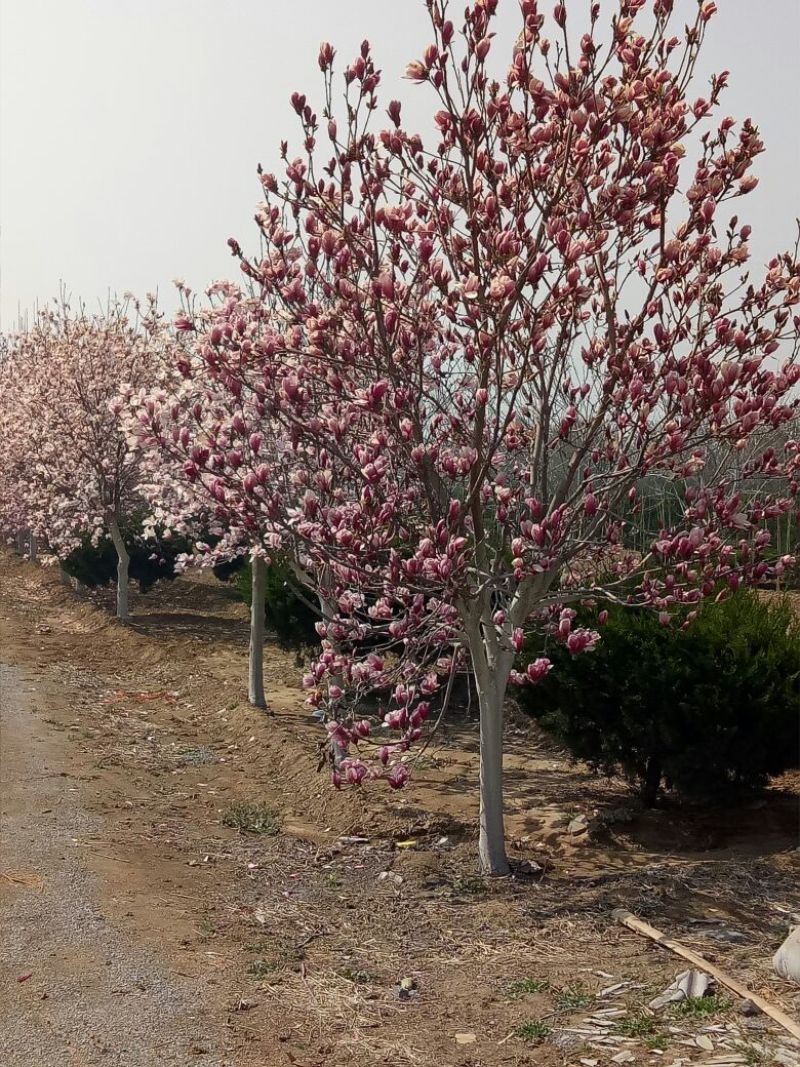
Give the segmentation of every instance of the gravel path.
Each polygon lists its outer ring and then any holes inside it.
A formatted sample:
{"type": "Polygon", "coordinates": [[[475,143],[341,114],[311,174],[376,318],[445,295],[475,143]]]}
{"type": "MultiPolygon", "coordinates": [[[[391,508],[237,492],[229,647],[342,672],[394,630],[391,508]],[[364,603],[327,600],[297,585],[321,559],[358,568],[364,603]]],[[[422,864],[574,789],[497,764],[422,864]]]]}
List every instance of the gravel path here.
{"type": "Polygon", "coordinates": [[[4,1067],[147,1067],[200,1064],[204,1067],[237,1067],[225,1050],[225,1040],[205,1019],[197,984],[171,973],[167,965],[112,926],[102,911],[96,878],[81,867],[81,843],[102,829],[81,807],[79,795],[65,775],[69,757],[63,740],[31,710],[31,695],[43,682],[31,672],[0,665],[0,1064],[4,1067]]]}

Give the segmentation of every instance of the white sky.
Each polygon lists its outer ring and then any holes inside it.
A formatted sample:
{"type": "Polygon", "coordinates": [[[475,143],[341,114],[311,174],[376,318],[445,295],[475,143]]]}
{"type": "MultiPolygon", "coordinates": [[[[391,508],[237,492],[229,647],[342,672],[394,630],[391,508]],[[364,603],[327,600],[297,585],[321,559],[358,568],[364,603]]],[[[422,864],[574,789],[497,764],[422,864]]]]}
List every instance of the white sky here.
{"type": "MultiPolygon", "coordinates": [[[[364,36],[372,41],[377,62],[384,72],[383,103],[396,96],[404,102],[404,126],[426,131],[431,90],[401,81],[406,63],[420,54],[430,38],[422,0],[0,0],[0,250],[2,327],[14,328],[18,312],[56,295],[62,278],[71,292],[91,303],[111,292],[159,290],[166,305],[173,306],[172,277],[181,276],[198,290],[216,278],[239,275],[225,245],[228,236],[237,236],[246,248],[256,245],[253,209],[259,195],[255,164],[276,168],[280,139],[297,142],[298,122],[287,101],[293,90],[305,91],[312,103],[320,104],[319,41],[329,39],[337,49],[337,69],[352,58],[364,36]]],[[[718,0],[720,14],[712,24],[696,95],[702,95],[709,71],[730,68],[732,75],[724,110],[740,119],[750,114],[761,128],[768,149],[756,167],[762,184],[743,204],[742,217],[754,225],[753,248],[760,261],[793,242],[794,219],[800,210],[800,114],[798,82],[800,0],[718,0]]],[[[518,0],[500,0],[501,20],[508,30],[518,27],[518,0]]],[[[585,16],[590,0],[567,0],[571,23],[585,16]]],[[[687,18],[696,10],[696,0],[676,0],[687,18]]],[[[453,0],[457,22],[466,0],[453,0]]],[[[616,7],[614,0],[603,0],[606,14],[616,7]]]]}

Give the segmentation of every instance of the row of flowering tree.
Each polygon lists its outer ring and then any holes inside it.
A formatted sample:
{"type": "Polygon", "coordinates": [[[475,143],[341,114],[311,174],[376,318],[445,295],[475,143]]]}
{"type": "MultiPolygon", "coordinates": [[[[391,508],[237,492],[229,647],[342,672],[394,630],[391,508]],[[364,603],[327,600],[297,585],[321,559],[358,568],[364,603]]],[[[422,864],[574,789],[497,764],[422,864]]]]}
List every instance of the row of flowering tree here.
{"type": "Polygon", "coordinates": [[[188,319],[182,315],[173,349],[174,361],[163,361],[157,388],[127,383],[119,397],[129,444],[142,463],[139,485],[152,510],[152,524],[186,536],[194,548],[181,563],[205,567],[246,555],[252,563],[252,586],[248,697],[253,706],[266,708],[263,675],[266,569],[271,556],[282,548],[295,563],[297,577],[313,596],[314,588],[283,534],[281,512],[287,491],[275,482],[283,476],[279,449],[264,403],[260,367],[251,360],[248,344],[242,345],[235,373],[216,364],[211,348],[224,336],[242,338],[240,313],[232,316],[231,309],[241,307],[241,291],[232,283],[217,283],[207,290],[208,303],[198,307],[190,290],[181,282],[181,293],[193,310],[193,331],[208,336],[209,345],[186,342],[188,319]]]}
{"type": "MultiPolygon", "coordinates": [[[[34,545],[42,545],[45,560],[63,562],[78,547],[110,538],[117,555],[117,618],[128,621],[129,553],[132,538],[139,536],[140,516],[152,513],[143,533],[153,535],[158,527],[167,538],[177,532],[190,537],[190,561],[205,565],[246,553],[253,557],[254,591],[252,617],[249,697],[254,706],[265,706],[263,679],[264,612],[264,560],[272,542],[269,521],[256,522],[243,512],[241,497],[225,501],[218,476],[205,489],[201,480],[188,478],[183,465],[175,463],[188,431],[174,432],[155,466],[130,427],[139,403],[147,396],[147,411],[155,411],[156,397],[170,396],[169,410],[177,421],[179,411],[190,419],[197,439],[197,427],[204,424],[208,441],[231,440],[241,422],[235,407],[225,416],[231,393],[188,387],[175,366],[193,357],[166,326],[152,296],[144,307],[131,299],[112,306],[103,314],[89,315],[83,307],[73,310],[63,298],[37,316],[31,329],[4,340],[0,370],[0,529],[18,534],[17,543],[32,556],[34,545]]],[[[248,441],[249,456],[258,454],[256,435],[248,441]]],[[[228,472],[237,469],[234,456],[228,472]]],[[[225,487],[229,495],[236,480],[225,487]]]]}
{"type": "Polygon", "coordinates": [[[795,508],[800,456],[796,439],[800,281],[797,246],[750,272],[749,230],[738,203],[757,185],[752,170],[763,144],[751,120],[737,124],[719,111],[728,74],[717,74],[702,97],[691,88],[714,4],[701,0],[689,25],[677,27],[670,0],[617,0],[608,20],[592,2],[585,24],[573,25],[564,3],[546,11],[537,0],[518,0],[519,32],[507,57],[498,56],[497,0],[473,0],[456,26],[447,0],[427,0],[431,41],[406,74],[429,94],[436,135],[428,141],[405,125],[400,102],[379,106],[380,74],[367,41],[344,71],[341,96],[328,43],[318,53],[324,91],[317,109],[299,92],[291,100],[301,126],[299,154],[282,145],[283,174],[261,173],[260,252],[251,257],[232,239],[242,284],[216,286],[207,305],[184,304],[170,362],[155,386],[132,380],[119,399],[128,448],[141,451],[143,488],[159,521],[187,532],[199,521],[213,536],[196,546],[201,557],[247,552],[258,562],[279,549],[293,562],[299,583],[321,600],[320,655],[303,683],[328,720],[336,784],[385,778],[393,788],[406,783],[412,747],[445,711],[457,674],[475,688],[480,717],[480,863],[487,873],[506,873],[502,780],[504,711],[509,683],[532,686],[552,669],[547,647],[558,641],[576,656],[596,647],[608,602],[651,608],[663,618],[785,567],[770,545],[769,525],[795,508]],[[576,626],[577,605],[596,605],[597,627],[576,626]],[[520,669],[519,652],[533,639],[542,654],[520,669]],[[657,486],[670,507],[642,508],[657,486]],[[661,527],[644,529],[651,514],[661,515],[661,527]]]}

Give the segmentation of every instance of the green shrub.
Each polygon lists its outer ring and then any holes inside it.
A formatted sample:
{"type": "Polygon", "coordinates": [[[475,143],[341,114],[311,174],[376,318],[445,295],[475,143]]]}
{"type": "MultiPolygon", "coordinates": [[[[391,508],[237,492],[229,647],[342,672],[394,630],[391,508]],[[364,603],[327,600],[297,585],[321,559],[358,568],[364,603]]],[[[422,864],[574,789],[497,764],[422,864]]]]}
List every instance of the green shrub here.
{"type": "Polygon", "coordinates": [[[229,582],[248,565],[245,557],[241,556],[237,556],[232,559],[224,561],[213,566],[212,572],[217,579],[222,582],[229,582]]]}
{"type": "MultiPolygon", "coordinates": [[[[186,540],[180,537],[149,539],[144,538],[142,521],[139,516],[135,516],[120,524],[120,530],[130,557],[129,568],[129,580],[137,581],[141,592],[146,593],[158,580],[172,580],[175,576],[175,561],[178,555],[189,551],[190,546],[186,540]]],[[[117,554],[110,537],[105,536],[95,545],[87,535],[79,547],[74,550],[60,563],[66,573],[87,587],[94,588],[117,581],[117,554]]]]}
{"type": "Polygon", "coordinates": [[[751,590],[742,590],[721,603],[705,603],[694,623],[686,629],[661,626],[654,611],[620,607],[612,608],[596,650],[572,658],[561,645],[547,651],[555,666],[543,682],[522,691],[522,705],[567,747],[574,757],[607,774],[622,773],[637,784],[646,803],[653,804],[663,784],[683,794],[705,795],[764,787],[769,777],[800,765],[800,626],[786,600],[764,600],[751,590]]]}
{"type": "MultiPolygon", "coordinates": [[[[267,567],[266,580],[265,615],[267,624],[275,633],[281,642],[291,645],[304,644],[316,644],[319,640],[314,626],[321,616],[309,606],[314,594],[307,596],[299,595],[293,575],[288,565],[276,556],[267,567]]],[[[252,570],[249,560],[235,571],[234,581],[243,600],[250,606],[252,601],[252,570]]]]}

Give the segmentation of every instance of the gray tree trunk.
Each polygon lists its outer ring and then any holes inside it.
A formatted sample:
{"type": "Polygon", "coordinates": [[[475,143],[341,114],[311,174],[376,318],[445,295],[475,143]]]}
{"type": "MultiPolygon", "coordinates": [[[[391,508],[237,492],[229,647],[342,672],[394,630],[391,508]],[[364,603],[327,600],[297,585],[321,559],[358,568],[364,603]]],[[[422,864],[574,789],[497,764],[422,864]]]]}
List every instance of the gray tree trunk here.
{"type": "Polygon", "coordinates": [[[116,516],[109,522],[109,531],[118,557],[117,574],[117,607],[116,614],[119,621],[127,622],[129,618],[128,584],[129,556],[120,531],[116,516]]]}
{"type": "Polygon", "coordinates": [[[480,767],[479,772],[479,861],[482,874],[502,876],[510,873],[506,854],[503,803],[503,746],[505,694],[514,654],[503,648],[495,633],[488,604],[471,604],[461,613],[467,635],[479,706],[480,767]]]}
{"type": "Polygon", "coordinates": [[[509,866],[506,854],[503,803],[503,740],[504,724],[505,680],[484,669],[482,664],[481,669],[475,671],[480,717],[480,803],[479,826],[479,859],[481,871],[489,875],[500,876],[509,874],[509,866]]]}
{"type": "Polygon", "coordinates": [[[35,533],[30,532],[29,537],[29,557],[31,561],[36,561],[38,552],[38,542],[35,533]]]}
{"type": "MultiPolygon", "coordinates": [[[[321,592],[317,594],[323,620],[328,630],[328,638],[335,652],[339,651],[337,644],[330,631],[336,615],[336,606],[333,600],[328,598],[321,592]]],[[[332,740],[331,745],[333,756],[334,766],[338,767],[346,756],[346,752],[336,740],[332,740]]],[[[333,675],[330,679],[330,684],[335,684],[344,689],[343,678],[333,675]]]]}
{"type": "Polygon", "coordinates": [[[252,591],[249,660],[248,698],[251,705],[262,709],[266,709],[263,674],[263,656],[265,631],[266,561],[260,557],[254,557],[252,561],[252,591]]]}

